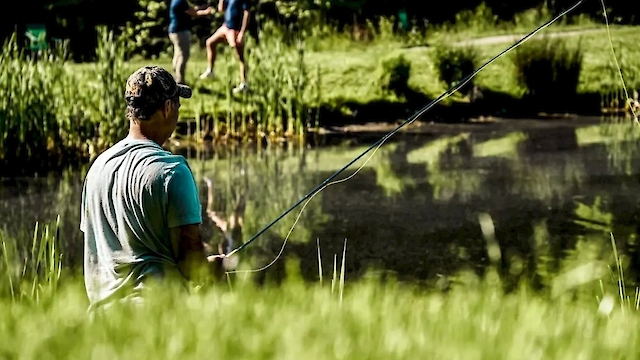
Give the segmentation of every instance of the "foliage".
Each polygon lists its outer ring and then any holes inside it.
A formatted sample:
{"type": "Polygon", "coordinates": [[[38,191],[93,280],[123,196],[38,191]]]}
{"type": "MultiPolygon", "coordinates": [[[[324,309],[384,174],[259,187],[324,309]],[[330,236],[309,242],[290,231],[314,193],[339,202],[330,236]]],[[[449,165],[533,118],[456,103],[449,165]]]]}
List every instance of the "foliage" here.
{"type": "Polygon", "coordinates": [[[45,167],[53,163],[60,163],[70,158],[76,161],[122,138],[125,130],[123,102],[121,96],[126,78],[124,71],[124,52],[122,42],[114,38],[114,34],[103,29],[99,40],[98,62],[92,64],[81,73],[71,71],[67,65],[66,48],[54,49],[31,55],[19,50],[13,39],[4,45],[0,68],[2,72],[0,94],[5,100],[0,103],[0,135],[5,140],[0,145],[0,163],[9,164],[23,163],[23,169],[29,164],[39,167],[45,167]]]}
{"type": "Polygon", "coordinates": [[[139,55],[145,58],[151,58],[156,57],[167,49],[170,44],[167,36],[169,19],[168,12],[168,6],[169,2],[165,1],[149,0],[138,0],[139,9],[134,13],[136,22],[128,21],[122,32],[127,38],[127,53],[139,55]]]}
{"type": "Polygon", "coordinates": [[[100,40],[98,44],[96,69],[99,81],[97,88],[99,111],[97,115],[99,119],[99,135],[100,141],[107,145],[112,144],[125,136],[128,130],[128,121],[125,115],[125,104],[121,96],[128,76],[124,68],[125,46],[122,38],[114,38],[114,33],[105,31],[107,29],[101,29],[100,34],[100,40]]]}
{"type": "MultiPolygon", "coordinates": [[[[454,86],[474,71],[479,65],[480,53],[475,46],[454,46],[440,45],[435,50],[434,56],[435,58],[435,65],[438,72],[438,78],[446,84],[448,88],[454,86]]],[[[473,78],[459,90],[464,93],[473,86],[473,78]]]]}
{"type": "Polygon", "coordinates": [[[55,223],[41,225],[36,223],[30,250],[25,251],[14,239],[10,239],[0,229],[0,277],[3,278],[2,282],[5,286],[0,287],[0,297],[9,296],[12,301],[40,301],[44,297],[49,298],[57,292],[62,270],[62,254],[59,243],[59,230],[60,216],[55,223]]]}
{"type": "Polygon", "coordinates": [[[408,82],[411,74],[411,63],[402,55],[391,55],[380,60],[378,71],[378,78],[377,83],[380,89],[384,91],[390,91],[397,95],[405,94],[409,90],[409,86],[408,82]]]}
{"type": "Polygon", "coordinates": [[[579,44],[574,48],[567,47],[565,40],[552,38],[546,39],[542,38],[531,41],[516,49],[514,60],[516,68],[516,79],[519,84],[526,88],[526,95],[544,102],[566,99],[576,94],[582,69],[583,51],[579,44]]]}
{"type": "Polygon", "coordinates": [[[46,161],[49,151],[55,150],[65,146],[65,139],[60,135],[65,129],[64,124],[59,123],[56,117],[56,97],[59,96],[60,84],[67,85],[64,81],[65,72],[63,66],[63,60],[53,52],[42,52],[39,59],[20,50],[17,45],[15,35],[3,47],[3,51],[0,57],[0,113],[0,160],[17,160],[25,158],[38,158],[42,161],[46,161]]]}

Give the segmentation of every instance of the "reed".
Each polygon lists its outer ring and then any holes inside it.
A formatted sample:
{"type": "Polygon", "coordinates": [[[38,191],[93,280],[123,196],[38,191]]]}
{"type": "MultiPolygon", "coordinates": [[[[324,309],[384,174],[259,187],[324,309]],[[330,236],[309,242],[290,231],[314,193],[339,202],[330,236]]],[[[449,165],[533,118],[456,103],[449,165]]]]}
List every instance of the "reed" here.
{"type": "Polygon", "coordinates": [[[0,230],[0,274],[4,279],[1,283],[0,294],[4,295],[8,293],[13,301],[33,301],[38,302],[45,298],[49,298],[55,294],[58,288],[62,271],[62,254],[59,244],[59,233],[60,217],[58,216],[55,222],[42,224],[36,222],[30,249],[20,249],[15,239],[10,239],[0,230]]]}
{"type": "Polygon", "coordinates": [[[268,33],[257,45],[252,38],[247,39],[245,60],[246,59],[250,92],[234,95],[231,90],[239,81],[237,63],[228,49],[221,48],[219,60],[216,64],[216,81],[200,85],[214,96],[203,95],[196,120],[199,124],[208,113],[213,116],[210,126],[196,125],[202,129],[206,129],[214,140],[221,139],[225,140],[236,139],[247,141],[255,141],[264,138],[273,141],[278,141],[283,138],[302,138],[308,128],[316,125],[315,114],[319,105],[319,97],[320,71],[309,66],[306,60],[306,39],[302,34],[291,41],[285,29],[272,24],[266,23],[263,32],[268,33]]]}

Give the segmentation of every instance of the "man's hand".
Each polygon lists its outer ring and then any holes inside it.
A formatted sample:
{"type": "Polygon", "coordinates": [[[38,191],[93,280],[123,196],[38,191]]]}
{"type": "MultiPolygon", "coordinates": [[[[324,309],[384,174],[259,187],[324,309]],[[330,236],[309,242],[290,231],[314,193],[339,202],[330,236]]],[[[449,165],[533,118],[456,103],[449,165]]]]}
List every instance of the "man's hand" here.
{"type": "Polygon", "coordinates": [[[224,259],[225,257],[225,255],[223,254],[218,254],[214,255],[211,255],[207,256],[207,260],[210,262],[214,262],[218,260],[219,259],[224,259]]]}
{"type": "Polygon", "coordinates": [[[210,6],[208,7],[203,9],[198,6],[199,7],[188,8],[185,12],[189,15],[193,17],[207,16],[215,12],[214,8],[210,6]]]}
{"type": "Polygon", "coordinates": [[[239,31],[236,38],[236,43],[239,44],[243,44],[244,32],[245,31],[239,31]]]}
{"type": "Polygon", "coordinates": [[[208,267],[208,260],[204,250],[204,244],[201,239],[199,224],[193,224],[170,228],[171,241],[174,251],[178,257],[176,259],[178,267],[184,276],[189,280],[198,282],[210,277],[210,271],[208,267]]]}

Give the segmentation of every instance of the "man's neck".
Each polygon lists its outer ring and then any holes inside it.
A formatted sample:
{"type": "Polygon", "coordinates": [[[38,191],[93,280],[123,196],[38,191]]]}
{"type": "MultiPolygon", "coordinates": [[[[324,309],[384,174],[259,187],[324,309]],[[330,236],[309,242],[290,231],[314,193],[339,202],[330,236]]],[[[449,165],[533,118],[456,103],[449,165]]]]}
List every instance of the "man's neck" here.
{"type": "Polygon", "coordinates": [[[130,127],[128,136],[130,139],[141,140],[148,140],[152,141],[162,147],[163,143],[163,141],[161,144],[161,139],[158,138],[158,136],[153,136],[153,134],[146,134],[141,130],[139,126],[135,125],[137,126],[132,126],[130,127]]]}

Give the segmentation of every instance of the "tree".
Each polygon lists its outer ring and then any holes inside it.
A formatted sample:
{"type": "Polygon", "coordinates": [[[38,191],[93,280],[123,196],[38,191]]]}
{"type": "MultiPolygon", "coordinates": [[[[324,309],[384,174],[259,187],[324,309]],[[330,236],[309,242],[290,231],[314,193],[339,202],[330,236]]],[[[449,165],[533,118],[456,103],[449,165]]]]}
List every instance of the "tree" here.
{"type": "Polygon", "coordinates": [[[169,1],[161,0],[137,0],[138,4],[138,8],[134,13],[135,21],[128,21],[123,30],[123,35],[128,39],[127,50],[127,55],[129,56],[134,54],[143,56],[145,58],[150,58],[159,56],[163,51],[169,47],[170,43],[167,36],[168,28],[168,9],[169,1]]]}

